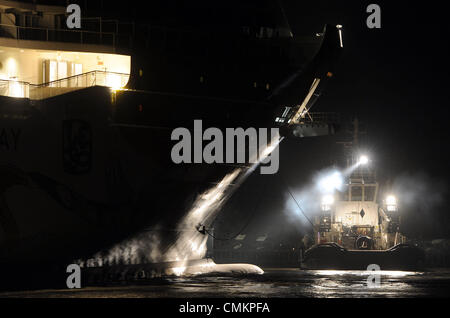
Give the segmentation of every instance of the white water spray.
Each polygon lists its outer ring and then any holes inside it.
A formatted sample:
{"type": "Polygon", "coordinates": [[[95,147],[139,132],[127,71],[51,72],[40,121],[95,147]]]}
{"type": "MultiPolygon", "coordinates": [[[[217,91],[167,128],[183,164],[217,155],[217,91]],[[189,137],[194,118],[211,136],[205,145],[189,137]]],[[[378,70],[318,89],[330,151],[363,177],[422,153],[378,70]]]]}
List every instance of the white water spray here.
{"type": "Polygon", "coordinates": [[[141,262],[158,263],[165,262],[177,262],[177,267],[173,269],[172,274],[179,275],[185,274],[187,266],[189,260],[204,258],[206,253],[206,246],[208,235],[202,234],[196,229],[199,224],[208,225],[212,222],[220,208],[227,200],[247,178],[267,157],[278,146],[282,139],[277,135],[272,137],[270,144],[260,152],[258,161],[248,167],[242,168],[237,168],[233,171],[225,176],[220,182],[197,197],[192,206],[192,207],[177,225],[176,229],[179,234],[175,242],[166,252],[162,253],[160,237],[157,235],[158,229],[156,226],[155,231],[142,233],[132,238],[118,244],[105,253],[99,252],[86,261],[80,260],[78,262],[81,266],[91,267],[120,264],[138,264],[141,262]]]}
{"type": "MultiPolygon", "coordinates": [[[[247,168],[238,168],[223,178],[217,185],[198,197],[191,209],[180,223],[180,228],[193,228],[200,224],[210,224],[215,217],[220,208],[234,192],[279,144],[282,139],[278,135],[273,137],[271,142],[260,154],[259,161],[247,168]]],[[[193,232],[186,231],[181,233],[174,245],[169,250],[166,254],[166,258],[186,262],[191,259],[202,258],[206,255],[206,244],[208,236],[197,231],[193,232]]],[[[186,266],[181,266],[177,274],[182,275],[186,266]]]]}

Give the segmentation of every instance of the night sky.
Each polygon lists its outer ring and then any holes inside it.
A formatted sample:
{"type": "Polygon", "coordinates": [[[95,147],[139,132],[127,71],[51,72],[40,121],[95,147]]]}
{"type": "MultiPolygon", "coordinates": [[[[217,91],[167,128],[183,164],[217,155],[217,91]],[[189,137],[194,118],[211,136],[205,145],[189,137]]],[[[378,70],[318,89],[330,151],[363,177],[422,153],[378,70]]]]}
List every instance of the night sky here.
{"type": "MultiPolygon", "coordinates": [[[[431,239],[441,237],[450,237],[450,213],[447,208],[448,204],[449,155],[448,144],[450,133],[448,91],[449,61],[449,25],[443,8],[433,2],[418,6],[406,1],[376,1],[381,8],[381,29],[369,29],[366,25],[366,7],[373,2],[357,1],[293,1],[283,0],[285,11],[294,34],[309,34],[321,31],[325,23],[343,25],[344,52],[332,81],[314,107],[312,111],[334,111],[349,119],[356,115],[366,127],[366,149],[382,183],[400,184],[403,192],[399,195],[404,199],[405,231],[415,238],[431,239]]],[[[294,222],[286,213],[285,208],[288,197],[282,178],[294,189],[301,189],[310,181],[315,172],[330,166],[333,161],[335,137],[284,141],[280,148],[280,176],[252,176],[242,191],[255,191],[232,199],[261,207],[256,218],[246,231],[272,232],[281,237],[294,222]],[[255,185],[270,182],[270,189],[261,189],[255,185]]],[[[293,225],[300,233],[309,229],[304,220],[293,225]]],[[[233,213],[237,208],[225,208],[231,219],[243,211],[233,213]]],[[[217,222],[227,219],[225,213],[217,222]]]]}
{"type": "Polygon", "coordinates": [[[448,167],[449,157],[448,147],[449,135],[448,85],[449,67],[449,27],[445,13],[439,5],[416,6],[406,1],[377,1],[381,8],[382,29],[369,29],[366,25],[366,6],[372,2],[356,1],[314,1],[310,8],[304,1],[285,1],[286,12],[294,32],[311,26],[318,30],[323,23],[342,24],[344,27],[344,52],[334,80],[315,107],[355,115],[368,125],[368,132],[376,159],[387,173],[397,173],[423,170],[431,175],[447,179],[449,175],[448,167]]]}

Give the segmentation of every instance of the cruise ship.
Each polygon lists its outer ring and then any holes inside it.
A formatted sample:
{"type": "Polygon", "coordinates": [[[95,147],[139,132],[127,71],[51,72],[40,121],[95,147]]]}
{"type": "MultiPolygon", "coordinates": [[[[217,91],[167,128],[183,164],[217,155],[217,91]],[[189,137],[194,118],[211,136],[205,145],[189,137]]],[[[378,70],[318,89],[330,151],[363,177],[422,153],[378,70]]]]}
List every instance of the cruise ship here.
{"type": "Polygon", "coordinates": [[[177,127],[193,128],[194,120],[202,120],[204,127],[280,128],[281,137],[276,136],[267,147],[268,154],[283,136],[311,136],[331,132],[327,123],[301,123],[329,80],[333,78],[336,63],[343,48],[343,26],[327,25],[315,34],[296,36],[291,30],[283,10],[276,1],[262,1],[258,6],[239,2],[221,1],[212,3],[200,1],[182,8],[165,8],[158,21],[134,20],[124,14],[99,16],[82,6],[81,29],[69,29],[66,25],[67,13],[65,5],[53,6],[40,1],[0,1],[0,267],[17,268],[23,265],[68,264],[114,246],[136,234],[149,238],[135,261],[159,262],[201,257],[195,253],[203,239],[197,242],[197,235],[202,235],[199,224],[207,224],[227,199],[254,169],[254,164],[175,164],[170,156],[172,146],[171,133],[177,127]],[[199,22],[195,15],[208,12],[208,18],[199,22]]]}

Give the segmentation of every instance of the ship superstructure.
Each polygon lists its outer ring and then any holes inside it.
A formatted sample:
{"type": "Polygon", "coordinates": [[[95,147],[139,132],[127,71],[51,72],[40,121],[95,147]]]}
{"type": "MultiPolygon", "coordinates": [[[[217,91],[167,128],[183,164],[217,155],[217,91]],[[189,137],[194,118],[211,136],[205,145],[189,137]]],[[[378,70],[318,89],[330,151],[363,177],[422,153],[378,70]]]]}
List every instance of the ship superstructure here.
{"type": "Polygon", "coordinates": [[[124,54],[116,54],[116,46],[114,40],[114,33],[79,30],[72,30],[62,27],[65,23],[66,12],[65,7],[40,5],[8,1],[0,1],[0,95],[19,98],[27,98],[31,100],[41,100],[73,91],[93,86],[104,86],[116,89],[124,87],[128,82],[131,69],[131,56],[124,54]]]}

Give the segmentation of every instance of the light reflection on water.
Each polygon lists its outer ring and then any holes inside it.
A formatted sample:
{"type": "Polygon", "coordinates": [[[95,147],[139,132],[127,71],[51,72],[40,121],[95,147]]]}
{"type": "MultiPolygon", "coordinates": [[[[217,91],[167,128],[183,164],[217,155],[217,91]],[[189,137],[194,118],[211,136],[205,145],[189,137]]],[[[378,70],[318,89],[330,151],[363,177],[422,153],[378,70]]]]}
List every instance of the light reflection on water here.
{"type": "Polygon", "coordinates": [[[424,297],[428,296],[447,297],[450,287],[450,272],[421,272],[387,271],[375,272],[381,274],[381,287],[367,287],[367,278],[369,274],[373,276],[374,272],[360,271],[303,271],[295,269],[273,270],[265,270],[265,275],[250,277],[199,277],[185,278],[181,277],[171,280],[181,294],[187,297],[210,297],[214,296],[233,297],[328,297],[332,298],[341,297],[424,297]]]}
{"type": "Polygon", "coordinates": [[[450,297],[450,272],[419,272],[385,271],[375,272],[381,275],[381,285],[377,287],[368,287],[367,282],[368,274],[373,276],[374,272],[358,271],[304,271],[294,269],[290,270],[266,270],[264,276],[239,278],[235,277],[212,277],[176,278],[171,281],[183,295],[198,297],[218,296],[229,297],[326,297],[331,298],[354,297],[450,297]]]}
{"type": "Polygon", "coordinates": [[[402,277],[412,275],[419,275],[423,274],[422,272],[402,271],[388,271],[384,270],[376,271],[351,270],[350,270],[318,270],[314,271],[310,271],[314,274],[321,275],[332,275],[330,276],[339,275],[356,275],[363,276],[374,275],[378,275],[392,277],[402,277]]]}
{"type": "Polygon", "coordinates": [[[381,287],[367,287],[367,279],[369,272],[361,271],[304,271],[296,269],[266,269],[264,275],[242,275],[220,276],[205,275],[185,277],[171,277],[162,281],[146,282],[138,285],[130,286],[117,285],[106,287],[87,287],[80,290],[43,291],[0,294],[0,297],[8,296],[19,297],[157,297],[191,298],[190,297],[281,297],[285,298],[306,297],[338,298],[359,297],[365,298],[374,297],[450,297],[450,271],[416,272],[385,271],[381,273],[381,287]]]}

